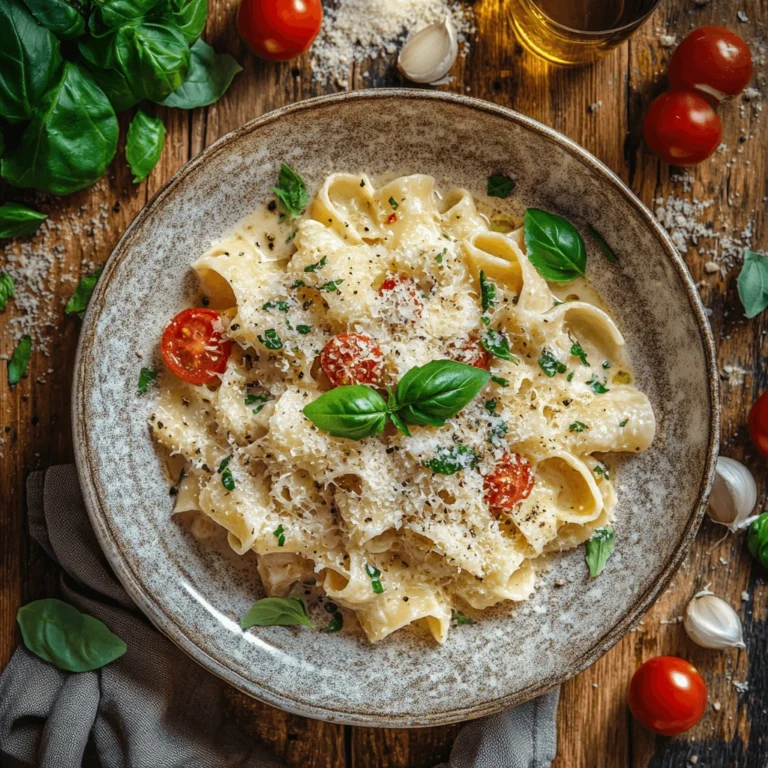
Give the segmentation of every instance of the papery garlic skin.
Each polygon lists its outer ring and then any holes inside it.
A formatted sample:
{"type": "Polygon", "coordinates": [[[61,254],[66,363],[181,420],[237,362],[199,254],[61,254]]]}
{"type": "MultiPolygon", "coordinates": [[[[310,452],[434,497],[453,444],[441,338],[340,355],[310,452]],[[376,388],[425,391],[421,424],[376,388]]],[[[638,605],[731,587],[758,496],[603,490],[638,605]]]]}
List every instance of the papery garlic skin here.
{"type": "Polygon", "coordinates": [[[416,83],[429,84],[439,84],[452,68],[458,55],[458,43],[456,30],[449,16],[443,21],[432,24],[417,32],[407,40],[398,57],[398,69],[407,78],[416,83]]]}
{"type": "Polygon", "coordinates": [[[729,604],[709,591],[703,591],[696,594],[691,600],[686,608],[684,620],[684,627],[691,640],[702,647],[713,649],[723,649],[733,647],[744,648],[742,623],[738,615],[729,604]]]}
{"type": "Polygon", "coordinates": [[[755,481],[749,469],[736,460],[720,456],[717,461],[716,474],[709,500],[708,514],[713,521],[726,526],[733,532],[749,525],[751,521],[751,515],[757,502],[757,490],[755,481]]]}

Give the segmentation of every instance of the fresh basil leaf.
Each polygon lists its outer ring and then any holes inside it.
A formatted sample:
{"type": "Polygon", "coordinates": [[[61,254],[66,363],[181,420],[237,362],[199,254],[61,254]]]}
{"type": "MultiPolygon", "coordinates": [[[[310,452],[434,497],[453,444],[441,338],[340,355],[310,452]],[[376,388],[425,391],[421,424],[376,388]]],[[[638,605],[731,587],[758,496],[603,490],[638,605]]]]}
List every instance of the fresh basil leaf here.
{"type": "Polygon", "coordinates": [[[0,272],[0,311],[4,310],[7,304],[8,299],[15,296],[15,290],[13,280],[7,272],[0,272]]]}
{"type": "Polygon", "coordinates": [[[213,104],[228,90],[236,74],[242,71],[242,67],[228,54],[217,54],[214,49],[199,38],[192,46],[190,50],[191,57],[188,74],[182,84],[161,102],[164,106],[188,110],[213,104]]]}
{"type": "Polygon", "coordinates": [[[390,404],[390,411],[396,411],[399,417],[407,424],[427,426],[441,426],[465,407],[481,390],[491,377],[489,372],[469,365],[449,360],[435,360],[423,366],[415,367],[408,371],[398,384],[395,391],[395,402],[390,404]]]}
{"type": "Polygon", "coordinates": [[[133,175],[133,182],[138,183],[144,180],[153,169],[159,160],[164,146],[166,131],[164,124],[160,118],[150,116],[139,109],[130,124],[127,134],[126,147],[126,158],[133,175]]]}
{"type": "Polygon", "coordinates": [[[86,26],[84,17],[75,6],[63,0],[24,0],[27,7],[40,25],[54,33],[59,39],[66,40],[73,39],[84,34],[86,26]]]}
{"type": "Polygon", "coordinates": [[[363,385],[337,387],[323,394],[316,400],[304,407],[303,414],[317,427],[333,436],[357,440],[378,435],[384,430],[387,418],[387,402],[373,389],[363,385]]]}
{"type": "Polygon", "coordinates": [[[268,349],[273,350],[279,350],[283,348],[283,343],[275,329],[268,329],[264,332],[264,336],[260,335],[257,335],[258,340],[268,349]]]}
{"type": "Polygon", "coordinates": [[[30,208],[25,205],[16,203],[5,203],[0,208],[0,238],[8,238],[32,236],[46,219],[46,215],[30,208]]]}
{"type": "Polygon", "coordinates": [[[300,599],[292,598],[268,597],[255,602],[243,618],[240,625],[243,630],[256,626],[289,626],[302,625],[314,630],[314,626],[309,620],[304,602],[300,599]]]}
{"type": "Polygon", "coordinates": [[[40,658],[62,670],[70,672],[84,672],[102,668],[123,655],[127,649],[126,644],[101,621],[77,610],[74,606],[57,599],[50,598],[35,601],[20,608],[17,613],[17,619],[25,647],[40,658]]]}
{"type": "Polygon", "coordinates": [[[4,0],[0,4],[0,32],[2,43],[0,47],[0,115],[12,124],[29,120],[46,93],[54,82],[62,63],[59,40],[50,30],[38,24],[20,0],[4,0]]]}
{"type": "Polygon", "coordinates": [[[516,186],[516,182],[506,175],[499,174],[488,177],[486,194],[490,197],[495,197],[505,199],[509,197],[516,186]]]}
{"type": "Polygon", "coordinates": [[[81,318],[84,317],[86,309],[94,289],[103,270],[102,266],[93,273],[81,279],[74,292],[65,307],[65,314],[70,314],[77,313],[81,318]]]}
{"type": "Polygon", "coordinates": [[[572,344],[570,352],[572,356],[578,357],[583,365],[587,367],[591,367],[588,361],[587,356],[585,350],[581,346],[579,342],[572,336],[569,337],[572,342],[572,344]]]}
{"type": "Polygon", "coordinates": [[[529,260],[545,279],[554,282],[567,282],[586,274],[586,252],[582,237],[573,225],[561,216],[534,208],[530,208],[525,211],[524,222],[525,243],[529,260]]]}
{"type": "Polygon", "coordinates": [[[486,351],[496,357],[518,364],[519,362],[518,358],[510,351],[509,342],[506,336],[502,333],[492,329],[487,329],[480,338],[481,344],[486,351]]]}
{"type": "Polygon", "coordinates": [[[618,259],[601,234],[595,229],[589,225],[585,228],[597,244],[608,261],[612,263],[617,263],[618,259]]]}
{"type": "MultiPolygon", "coordinates": [[[[327,261],[327,256],[324,256],[317,262],[309,265],[304,268],[304,273],[312,273],[317,271],[321,269],[326,265],[327,261]]],[[[303,280],[301,285],[304,285],[303,280]]]]}
{"type": "Polygon", "coordinates": [[[574,421],[569,427],[569,431],[580,433],[590,428],[587,425],[579,421],[574,421]]]}
{"type": "MultiPolygon", "coordinates": [[[[105,69],[89,64],[88,68],[97,84],[108,98],[115,112],[122,112],[136,105],[142,99],[133,93],[125,77],[118,71],[111,69],[105,69]]],[[[81,53],[84,47],[81,42],[81,53]]]]}
{"type": "MultiPolygon", "coordinates": [[[[284,163],[280,166],[279,181],[279,186],[272,189],[286,213],[290,215],[292,219],[302,214],[308,203],[308,193],[304,181],[294,170],[284,163]]],[[[322,264],[318,263],[317,269],[321,268],[322,264]]],[[[316,271],[305,268],[305,272],[310,271],[316,271]]],[[[320,261],[325,263],[325,257],[320,261]]]]}
{"type": "Polygon", "coordinates": [[[604,569],[608,559],[613,551],[614,547],[615,531],[611,528],[597,528],[590,539],[586,543],[586,561],[589,568],[590,579],[598,576],[604,569]]]}
{"type": "Polygon", "coordinates": [[[598,380],[594,373],[591,379],[586,384],[591,387],[595,394],[604,394],[610,391],[605,385],[606,381],[602,383],[598,380]]]}
{"type": "Polygon", "coordinates": [[[453,621],[458,625],[468,625],[476,623],[472,618],[466,616],[462,613],[458,611],[452,610],[451,621],[453,621]]]}
{"type": "Polygon", "coordinates": [[[465,445],[461,444],[455,446],[438,448],[436,456],[429,460],[421,462],[424,466],[432,470],[433,474],[452,475],[466,468],[474,468],[477,466],[479,459],[477,452],[465,445]]]}
{"type": "Polygon", "coordinates": [[[139,394],[145,394],[148,390],[155,382],[158,376],[158,371],[154,368],[150,368],[142,367],[140,371],[138,390],[139,394]]]}
{"type": "Polygon", "coordinates": [[[552,352],[547,349],[543,349],[540,357],[538,361],[540,367],[547,377],[553,377],[557,374],[565,373],[567,369],[566,365],[557,359],[552,352]]]}
{"type": "Polygon", "coordinates": [[[94,0],[94,6],[98,11],[100,19],[107,27],[118,28],[139,20],[146,16],[158,4],[159,0],[94,0]]]}
{"type": "Polygon", "coordinates": [[[31,337],[25,334],[20,339],[8,363],[8,381],[9,385],[14,385],[18,383],[26,372],[30,359],[32,344],[31,337]]]}
{"type": "Polygon", "coordinates": [[[762,255],[747,249],[744,255],[744,262],[737,281],[738,292],[747,318],[753,318],[768,307],[768,256],[762,255]]]}
{"type": "Polygon", "coordinates": [[[412,435],[407,425],[400,417],[396,412],[391,412],[389,416],[391,420],[397,429],[403,434],[409,437],[412,435]]]}
{"type": "Polygon", "coordinates": [[[65,62],[62,75],[58,83],[46,93],[27,126],[16,149],[2,159],[1,176],[14,186],[37,189],[61,195],[76,191],[92,184],[103,174],[115,153],[118,136],[118,123],[112,106],[86,70],[71,62],[65,62]]]}
{"type": "Polygon", "coordinates": [[[198,39],[202,32],[206,22],[208,10],[208,0],[167,0],[156,5],[149,16],[153,19],[170,26],[176,26],[182,33],[190,45],[198,39]]]}
{"type": "Polygon", "coordinates": [[[234,478],[230,469],[226,468],[221,472],[221,480],[223,485],[227,491],[235,491],[236,485],[234,478]]]}
{"type": "Polygon", "coordinates": [[[490,322],[489,314],[495,309],[497,294],[497,287],[492,281],[488,280],[483,270],[480,270],[479,280],[481,291],[481,305],[483,310],[482,323],[489,326],[490,322]]]}

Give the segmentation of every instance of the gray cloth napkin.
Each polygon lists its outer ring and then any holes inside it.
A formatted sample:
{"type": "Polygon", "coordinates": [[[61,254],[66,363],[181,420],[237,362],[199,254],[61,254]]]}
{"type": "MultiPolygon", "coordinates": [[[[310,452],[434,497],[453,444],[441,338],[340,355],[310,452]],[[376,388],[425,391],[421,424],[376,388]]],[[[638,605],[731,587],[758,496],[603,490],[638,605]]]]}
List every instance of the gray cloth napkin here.
{"type": "MultiPolygon", "coordinates": [[[[126,655],[98,671],[74,674],[61,671],[20,647],[0,677],[0,765],[46,768],[76,768],[81,765],[86,748],[90,744],[103,768],[282,768],[264,747],[251,744],[223,721],[225,684],[201,668],[148,623],[136,608],[109,567],[90,525],[73,466],[59,466],[30,475],[27,486],[30,532],[62,569],[61,598],[99,619],[127,643],[126,655]]],[[[459,733],[448,768],[548,768],[556,753],[555,720],[559,689],[515,709],[469,724],[459,733]]]]}

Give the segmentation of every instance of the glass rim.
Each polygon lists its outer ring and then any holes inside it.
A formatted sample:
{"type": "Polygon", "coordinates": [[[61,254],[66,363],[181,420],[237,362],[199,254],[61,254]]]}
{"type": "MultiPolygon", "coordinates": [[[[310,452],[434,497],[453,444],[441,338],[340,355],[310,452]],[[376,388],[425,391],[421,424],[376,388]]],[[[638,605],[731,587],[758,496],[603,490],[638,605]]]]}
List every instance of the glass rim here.
{"type": "Polygon", "coordinates": [[[531,4],[535,5],[538,11],[547,18],[550,23],[562,30],[583,36],[602,36],[608,34],[614,34],[623,32],[634,28],[646,21],[651,14],[659,7],[663,0],[656,0],[648,11],[637,19],[631,22],[618,27],[600,30],[582,30],[562,24],[553,19],[540,8],[536,0],[530,0],[531,4]]]}

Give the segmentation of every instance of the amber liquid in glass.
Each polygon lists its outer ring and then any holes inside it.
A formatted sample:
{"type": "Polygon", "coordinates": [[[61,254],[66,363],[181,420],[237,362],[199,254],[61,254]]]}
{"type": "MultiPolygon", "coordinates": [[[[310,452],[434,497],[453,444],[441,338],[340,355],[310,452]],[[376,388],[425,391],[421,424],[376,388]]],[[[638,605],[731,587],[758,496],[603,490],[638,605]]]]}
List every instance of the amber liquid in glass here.
{"type": "Polygon", "coordinates": [[[604,55],[627,38],[650,14],[661,0],[509,0],[515,31],[522,45],[530,51],[556,64],[571,65],[590,63],[604,55]]]}

